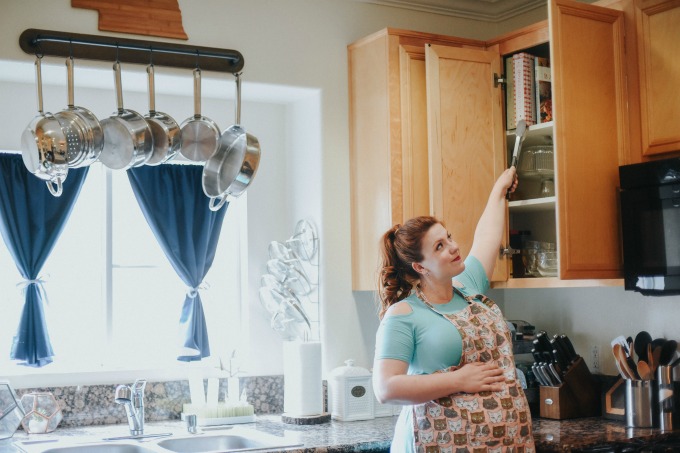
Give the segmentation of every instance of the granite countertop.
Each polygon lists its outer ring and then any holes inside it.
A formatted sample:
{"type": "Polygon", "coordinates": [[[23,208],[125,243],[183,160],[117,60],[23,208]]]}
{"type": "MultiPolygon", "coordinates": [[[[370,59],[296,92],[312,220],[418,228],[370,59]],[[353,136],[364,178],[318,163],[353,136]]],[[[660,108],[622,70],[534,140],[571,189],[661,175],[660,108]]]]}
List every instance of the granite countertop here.
{"type": "MultiPolygon", "coordinates": [[[[290,439],[303,444],[304,448],[283,450],[288,453],[309,453],[319,451],[334,453],[354,452],[358,450],[365,452],[388,452],[397,417],[383,417],[372,420],[345,422],[333,420],[328,423],[313,425],[298,425],[282,423],[280,415],[258,415],[255,422],[237,425],[290,439]]],[[[86,426],[75,428],[58,428],[53,433],[28,435],[22,430],[17,431],[12,438],[0,441],[0,453],[17,453],[21,451],[12,444],[17,441],[59,438],[63,439],[76,437],[96,441],[104,438],[129,435],[127,424],[117,424],[98,426],[86,426]]],[[[145,434],[157,434],[171,432],[175,435],[187,435],[186,424],[180,421],[172,420],[156,422],[145,422],[145,434]]],[[[228,434],[228,430],[205,431],[211,434],[228,434]]]]}
{"type": "MultiPolygon", "coordinates": [[[[371,452],[381,452],[388,451],[397,417],[383,417],[365,421],[342,422],[334,420],[329,423],[314,425],[295,425],[283,423],[279,415],[259,415],[255,423],[244,424],[243,426],[278,436],[295,439],[304,444],[304,448],[285,450],[294,453],[309,453],[317,451],[342,453],[358,451],[371,452]]],[[[537,452],[558,452],[567,453],[576,448],[609,442],[623,441],[634,438],[657,437],[662,433],[657,429],[634,429],[626,428],[624,422],[594,417],[560,421],[538,418],[534,418],[534,436],[536,440],[537,452]]],[[[20,440],[46,438],[71,438],[75,436],[100,439],[105,437],[124,436],[128,434],[127,424],[89,426],[74,428],[61,428],[52,433],[41,435],[28,435],[20,430],[10,439],[0,441],[0,452],[5,453],[19,452],[12,443],[20,440]]],[[[149,434],[168,432],[178,435],[186,433],[185,424],[179,421],[166,421],[164,422],[147,422],[145,431],[149,434]]],[[[214,431],[215,434],[229,431],[214,431]]]]}

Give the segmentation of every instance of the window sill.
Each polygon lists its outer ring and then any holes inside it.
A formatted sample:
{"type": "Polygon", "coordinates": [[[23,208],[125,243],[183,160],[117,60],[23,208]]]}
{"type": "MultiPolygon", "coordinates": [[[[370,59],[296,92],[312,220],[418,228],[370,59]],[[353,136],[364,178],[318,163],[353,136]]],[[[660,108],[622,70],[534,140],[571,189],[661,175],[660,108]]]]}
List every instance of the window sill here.
{"type": "Polygon", "coordinates": [[[0,377],[9,381],[10,385],[15,389],[41,388],[89,385],[105,385],[110,384],[114,385],[132,382],[141,378],[151,382],[162,382],[188,379],[188,374],[196,370],[201,370],[204,378],[213,377],[229,377],[226,373],[215,368],[203,366],[192,366],[188,364],[183,366],[159,368],[115,369],[81,372],[47,372],[43,370],[37,370],[27,373],[19,373],[25,369],[20,369],[14,374],[7,374],[0,377]]]}

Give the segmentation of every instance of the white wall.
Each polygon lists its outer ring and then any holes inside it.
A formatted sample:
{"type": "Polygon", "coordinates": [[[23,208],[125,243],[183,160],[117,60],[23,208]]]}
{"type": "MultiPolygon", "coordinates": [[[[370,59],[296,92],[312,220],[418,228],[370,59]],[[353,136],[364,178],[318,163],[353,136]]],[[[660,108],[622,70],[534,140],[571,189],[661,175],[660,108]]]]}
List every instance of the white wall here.
{"type": "Polygon", "coordinates": [[[610,341],[618,335],[635,337],[639,331],[646,330],[655,338],[680,339],[680,296],[666,296],[662,297],[644,296],[636,292],[624,291],[622,287],[599,288],[508,290],[491,292],[503,303],[505,316],[509,319],[519,319],[529,321],[539,329],[544,329],[550,334],[567,333],[574,342],[575,349],[587,360],[592,372],[591,351],[593,346],[597,345],[600,351],[601,373],[616,376],[617,372],[611,350],[610,341]]]}
{"type": "MultiPolygon", "coordinates": [[[[346,0],[180,0],[185,30],[190,38],[187,44],[238,49],[245,56],[243,122],[251,132],[260,137],[264,148],[261,166],[253,185],[248,189],[251,305],[258,304],[255,296],[269,241],[286,239],[292,232],[297,218],[311,217],[319,226],[322,249],[321,296],[325,372],[339,365],[352,356],[360,366],[370,367],[373,353],[373,337],[377,321],[372,293],[353,294],[351,290],[350,253],[348,115],[346,45],[386,26],[479,39],[489,38],[545,18],[545,9],[541,8],[502,24],[490,24],[346,0]],[[304,88],[277,102],[280,106],[258,105],[258,86],[304,88]],[[261,126],[258,109],[266,113],[265,117],[280,118],[275,124],[261,126]]],[[[23,29],[32,28],[97,34],[97,12],[71,8],[69,0],[2,0],[0,24],[0,61],[26,62],[25,71],[19,78],[32,85],[31,58],[19,49],[18,38],[23,29]]],[[[0,145],[16,144],[20,131],[35,113],[34,96],[26,91],[11,98],[14,89],[0,78],[0,96],[3,108],[0,112],[0,145]]],[[[271,330],[254,316],[250,320],[251,362],[243,367],[252,374],[281,373],[280,342],[271,330]]],[[[206,74],[204,89],[215,100],[204,102],[204,113],[220,122],[222,129],[231,121],[232,104],[224,105],[218,99],[228,97],[232,87],[223,84],[222,74],[206,74]]],[[[186,71],[156,69],[158,89],[172,91],[170,78],[162,83],[162,73],[188,81],[186,71]]],[[[125,95],[126,105],[142,111],[147,107],[142,93],[125,95]]],[[[95,113],[105,117],[113,106],[113,96],[109,94],[102,95],[95,113]]],[[[110,62],[77,61],[76,80],[79,68],[99,68],[110,74],[110,62]]],[[[64,105],[64,93],[57,93],[48,99],[52,110],[64,105]]],[[[176,108],[165,107],[171,115],[183,118],[187,107],[176,108]]],[[[140,66],[129,65],[123,69],[136,74],[138,81],[144,69],[140,66]]],[[[63,71],[61,59],[45,58],[46,62],[63,71]]],[[[76,92],[76,103],[85,104],[88,94],[76,92]]],[[[177,42],[160,38],[139,37],[144,39],[177,42]]],[[[187,99],[180,96],[176,101],[184,106],[187,99]]],[[[157,98],[159,110],[165,99],[157,98]]]]}

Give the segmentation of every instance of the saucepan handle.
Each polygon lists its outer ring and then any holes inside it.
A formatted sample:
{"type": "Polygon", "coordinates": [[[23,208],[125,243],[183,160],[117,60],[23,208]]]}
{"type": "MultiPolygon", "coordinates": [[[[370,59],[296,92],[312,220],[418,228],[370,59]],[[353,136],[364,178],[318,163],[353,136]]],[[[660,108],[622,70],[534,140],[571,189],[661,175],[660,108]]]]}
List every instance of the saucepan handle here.
{"type": "Polygon", "coordinates": [[[227,202],[228,194],[224,194],[218,197],[211,197],[209,207],[211,211],[217,211],[227,202]]]}
{"type": "Polygon", "coordinates": [[[54,180],[46,181],[46,186],[47,184],[48,189],[53,196],[58,197],[62,195],[63,189],[62,182],[61,178],[57,178],[54,180]]]}

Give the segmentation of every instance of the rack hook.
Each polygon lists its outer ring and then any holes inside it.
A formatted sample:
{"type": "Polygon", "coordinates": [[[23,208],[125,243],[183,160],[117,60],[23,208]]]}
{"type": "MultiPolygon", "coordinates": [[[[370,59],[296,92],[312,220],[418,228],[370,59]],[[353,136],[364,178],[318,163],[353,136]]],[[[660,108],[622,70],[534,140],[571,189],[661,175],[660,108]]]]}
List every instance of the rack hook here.
{"type": "Polygon", "coordinates": [[[38,38],[35,42],[35,56],[38,58],[42,59],[44,55],[44,54],[41,47],[41,43],[38,36],[38,38]]]}
{"type": "Polygon", "coordinates": [[[72,61],[73,57],[73,41],[71,37],[69,40],[69,57],[72,61]]]}
{"type": "Polygon", "coordinates": [[[116,61],[117,63],[121,62],[119,60],[119,44],[120,43],[116,42],[116,61]]]}
{"type": "Polygon", "coordinates": [[[150,55],[150,61],[149,63],[152,67],[153,65],[153,46],[151,46],[149,47],[150,55]]]}
{"type": "Polygon", "coordinates": [[[199,61],[200,53],[198,49],[196,49],[196,68],[194,69],[199,69],[200,71],[199,61]]]}

